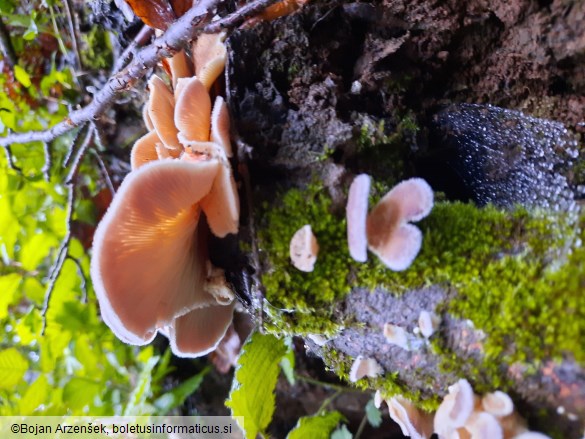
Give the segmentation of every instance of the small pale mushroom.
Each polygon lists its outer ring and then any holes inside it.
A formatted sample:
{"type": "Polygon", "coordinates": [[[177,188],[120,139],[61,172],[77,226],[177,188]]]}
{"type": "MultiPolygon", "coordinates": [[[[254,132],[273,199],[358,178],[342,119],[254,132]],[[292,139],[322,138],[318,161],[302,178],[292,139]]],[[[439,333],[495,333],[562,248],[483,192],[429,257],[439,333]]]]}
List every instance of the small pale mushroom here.
{"type": "Polygon", "coordinates": [[[132,148],[130,159],[132,171],[145,164],[160,159],[159,155],[157,151],[157,143],[160,143],[161,141],[156,131],[151,131],[137,140],[132,148]]]}
{"type": "Polygon", "coordinates": [[[481,403],[484,411],[493,415],[497,417],[504,417],[512,414],[514,409],[514,405],[512,400],[509,395],[501,391],[495,391],[495,392],[486,394],[482,398],[481,403]]]}
{"type": "Polygon", "coordinates": [[[389,323],[385,323],[383,329],[383,333],[385,338],[388,343],[398,346],[403,349],[409,351],[411,348],[410,338],[408,332],[403,328],[397,325],[394,325],[389,323]]]}
{"type": "Polygon", "coordinates": [[[112,203],[95,232],[91,268],[91,274],[104,321],[120,339],[131,344],[141,345],[149,343],[160,329],[167,327],[173,349],[179,355],[200,356],[213,348],[226,331],[233,308],[233,301],[221,300],[209,292],[206,231],[200,227],[200,202],[208,195],[221,164],[215,159],[197,162],[166,159],[146,164],[130,173],[120,187],[112,203]],[[195,317],[203,319],[197,322],[195,317]]]}
{"type": "Polygon", "coordinates": [[[166,60],[168,63],[170,71],[170,76],[172,81],[173,89],[176,89],[177,83],[180,78],[185,78],[193,76],[193,71],[191,62],[188,59],[186,54],[184,50],[180,50],[180,51],[170,58],[166,60]]]}
{"type": "Polygon", "coordinates": [[[551,439],[550,437],[542,433],[531,431],[527,431],[513,437],[512,439],[551,439]]]}
{"type": "Polygon", "coordinates": [[[469,418],[466,423],[465,428],[470,434],[471,439],[503,439],[503,431],[496,417],[486,412],[474,412],[469,418]]]}
{"type": "Polygon", "coordinates": [[[199,79],[195,77],[189,78],[181,78],[178,82],[180,90],[179,94],[176,98],[176,105],[174,113],[174,125],[179,133],[179,139],[184,146],[187,141],[199,141],[203,142],[208,141],[210,136],[211,116],[211,101],[207,91],[199,79]]]}
{"type": "Polygon", "coordinates": [[[424,310],[419,313],[418,325],[420,332],[425,338],[430,338],[439,326],[441,321],[439,317],[435,314],[428,311],[424,310]]]}
{"type": "Polygon", "coordinates": [[[367,235],[369,249],[380,258],[387,267],[395,271],[402,271],[409,267],[420,250],[422,243],[422,234],[420,230],[408,222],[421,220],[429,213],[433,205],[433,193],[431,188],[423,179],[413,178],[400,183],[387,193],[371,211],[367,219],[367,235]]]}
{"type": "Polygon", "coordinates": [[[378,376],[383,373],[382,367],[378,364],[376,360],[372,358],[363,358],[362,356],[358,356],[354,361],[350,370],[349,377],[350,382],[355,382],[362,378],[367,376],[373,378],[378,376]]]}
{"type": "Polygon", "coordinates": [[[307,338],[308,338],[318,346],[324,346],[329,340],[325,337],[323,335],[317,334],[308,334],[307,338]]]}
{"type": "Polygon", "coordinates": [[[150,121],[162,142],[168,149],[176,151],[174,157],[178,157],[182,149],[177,136],[178,132],[174,122],[175,104],[175,99],[171,91],[161,78],[153,74],[149,82],[150,97],[148,103],[148,114],[150,121]]]}
{"type": "Polygon", "coordinates": [[[459,381],[448,388],[449,393],[444,397],[435,414],[434,423],[435,432],[440,436],[448,437],[454,430],[463,427],[473,412],[475,403],[473,390],[468,381],[464,379],[460,379],[459,381]]]}
{"type": "Polygon", "coordinates": [[[366,174],[359,174],[353,181],[350,187],[346,209],[347,229],[347,233],[349,252],[352,258],[359,262],[367,262],[367,248],[368,242],[366,232],[366,223],[368,211],[368,200],[371,183],[371,178],[366,174]]]}
{"type": "Polygon", "coordinates": [[[289,248],[291,261],[294,266],[301,271],[308,272],[312,272],[318,255],[319,248],[317,240],[312,231],[311,226],[307,224],[296,231],[291,239],[289,248]]]}
{"type": "Polygon", "coordinates": [[[433,415],[422,412],[418,409],[408,400],[400,396],[386,400],[389,410],[389,415],[400,427],[403,435],[416,439],[427,439],[433,434],[433,415]]]}
{"type": "Polygon", "coordinates": [[[380,408],[383,401],[383,398],[380,390],[376,390],[374,397],[374,403],[375,407],[379,409],[380,408]]]}

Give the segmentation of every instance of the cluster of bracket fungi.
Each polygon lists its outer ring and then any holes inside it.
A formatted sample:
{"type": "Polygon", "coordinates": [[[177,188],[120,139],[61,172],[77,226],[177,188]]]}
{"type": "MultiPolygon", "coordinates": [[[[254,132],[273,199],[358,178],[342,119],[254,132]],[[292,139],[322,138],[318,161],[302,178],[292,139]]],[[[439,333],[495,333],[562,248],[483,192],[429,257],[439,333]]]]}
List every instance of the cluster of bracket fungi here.
{"type": "Polygon", "coordinates": [[[150,343],[158,332],[168,336],[173,354],[184,357],[195,357],[207,354],[215,349],[231,324],[235,304],[234,295],[226,283],[223,271],[209,263],[207,238],[211,232],[219,238],[239,231],[239,200],[229,160],[232,155],[229,132],[230,121],[227,106],[222,97],[217,96],[213,105],[210,93],[212,86],[224,69],[226,56],[223,34],[203,34],[192,44],[191,58],[182,50],[168,60],[170,86],[155,74],[149,81],[150,95],[144,111],[144,119],[149,132],[134,144],[131,155],[132,170],[122,183],[109,209],[97,228],[94,239],[91,273],[103,320],[122,341],[140,346],[150,343]]]}

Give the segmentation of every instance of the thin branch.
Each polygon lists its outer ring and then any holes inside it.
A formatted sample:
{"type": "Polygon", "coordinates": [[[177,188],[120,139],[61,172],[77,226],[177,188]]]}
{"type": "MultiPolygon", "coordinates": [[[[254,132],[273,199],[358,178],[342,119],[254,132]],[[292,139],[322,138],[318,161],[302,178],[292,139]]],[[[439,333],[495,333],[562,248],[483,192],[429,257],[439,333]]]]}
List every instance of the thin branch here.
{"type": "Polygon", "coordinates": [[[10,145],[10,144],[6,145],[2,145],[4,149],[8,166],[13,170],[20,174],[22,174],[22,169],[14,164],[14,162],[12,152],[10,145]]]}
{"type": "Polygon", "coordinates": [[[50,181],[50,172],[52,165],[52,147],[50,142],[44,142],[43,145],[44,151],[45,161],[44,165],[42,169],[42,172],[46,181],[50,181]]]}
{"type": "Polygon", "coordinates": [[[72,257],[71,255],[67,255],[66,259],[68,259],[74,262],[77,267],[78,274],[81,279],[80,290],[81,288],[82,293],[82,297],[81,299],[82,303],[87,303],[88,294],[87,289],[87,279],[84,272],[80,262],[77,258],[72,257]]]}
{"type": "Polygon", "coordinates": [[[85,139],[85,136],[89,128],[90,127],[86,124],[81,126],[81,127],[76,134],[71,145],[68,149],[67,153],[64,159],[62,164],[63,168],[67,168],[69,166],[74,155],[78,150],[85,139]]]}
{"type": "MultiPolygon", "coordinates": [[[[114,196],[116,192],[115,188],[112,181],[108,170],[103,161],[99,152],[94,147],[90,151],[95,158],[97,162],[101,173],[105,183],[112,196],[114,196]]],[[[96,140],[97,138],[100,136],[96,136],[96,140]]]]}
{"type": "Polygon", "coordinates": [[[354,439],[360,439],[361,436],[365,428],[367,421],[367,416],[365,413],[360,423],[355,435],[354,434],[354,439]]]}
{"type": "Polygon", "coordinates": [[[42,324],[41,334],[44,335],[47,324],[46,314],[47,314],[51,297],[67,256],[72,233],[72,222],[75,200],[76,181],[82,159],[91,144],[94,133],[94,129],[90,128],[85,137],[82,145],[77,152],[76,156],[69,173],[65,181],[68,190],[66,224],[66,232],[57,252],[57,256],[55,262],[49,272],[48,285],[46,290],[41,314],[43,323],[42,324]]]}
{"type": "Polygon", "coordinates": [[[116,74],[122,70],[126,65],[133,57],[137,49],[145,44],[151,38],[154,33],[154,29],[148,26],[144,25],[121,55],[116,61],[112,69],[112,74],[116,74]]]}
{"type": "Polygon", "coordinates": [[[71,40],[76,59],[77,67],[78,70],[83,70],[82,58],[80,53],[79,44],[78,31],[77,33],[78,28],[72,5],[71,0],[64,0],[63,2],[66,12],[69,30],[71,40]]]}
{"type": "Polygon", "coordinates": [[[0,18],[0,49],[2,52],[4,59],[9,65],[12,69],[17,63],[17,58],[13,47],[10,38],[10,34],[5,25],[1,17],[0,18]]]}
{"type": "Polygon", "coordinates": [[[88,121],[98,118],[112,102],[117,94],[131,88],[149,69],[154,67],[161,58],[171,56],[200,33],[213,33],[223,29],[232,28],[245,19],[257,13],[266,7],[276,2],[276,0],[256,0],[244,6],[237,11],[223,18],[201,28],[201,20],[207,15],[207,11],[215,7],[219,0],[201,0],[169,27],[167,31],[150,45],[139,51],[125,69],[109,78],[103,88],[95,94],[92,102],[85,107],[71,113],[68,118],[48,130],[23,133],[14,133],[0,139],[0,146],[5,146],[14,143],[27,143],[36,141],[49,142],[88,121]]]}

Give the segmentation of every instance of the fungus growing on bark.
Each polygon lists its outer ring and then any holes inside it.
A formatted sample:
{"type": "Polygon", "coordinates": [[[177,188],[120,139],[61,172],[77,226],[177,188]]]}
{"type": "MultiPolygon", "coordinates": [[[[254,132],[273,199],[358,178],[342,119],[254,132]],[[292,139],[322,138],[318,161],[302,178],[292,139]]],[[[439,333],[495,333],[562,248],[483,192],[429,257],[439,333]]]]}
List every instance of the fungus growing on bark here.
{"type": "MultiPolygon", "coordinates": [[[[142,345],[151,341],[159,330],[169,337],[172,350],[176,355],[193,357],[203,355],[215,349],[230,325],[235,304],[233,294],[226,283],[223,271],[212,267],[207,256],[207,237],[209,230],[219,237],[238,232],[239,214],[239,200],[227,155],[232,153],[229,143],[229,116],[222,99],[218,99],[218,115],[212,118],[210,99],[206,89],[196,77],[184,78],[192,73],[184,53],[178,53],[169,64],[175,95],[160,78],[153,76],[149,82],[150,96],[144,118],[151,131],[134,145],[131,156],[133,170],[125,179],[106,214],[96,229],[91,267],[91,274],[104,321],[120,339],[128,343],[142,345]],[[204,155],[194,151],[191,143],[204,143],[204,155]]],[[[220,71],[214,76],[209,76],[208,81],[214,82],[220,71]]]]}
{"type": "Polygon", "coordinates": [[[406,350],[411,350],[410,339],[408,332],[403,328],[399,326],[388,323],[384,323],[383,332],[385,338],[388,343],[393,344],[402,348],[406,350]]]}
{"type": "Polygon", "coordinates": [[[348,241],[351,256],[358,262],[365,262],[367,258],[366,247],[380,258],[387,267],[395,271],[402,271],[409,267],[418,253],[422,244],[422,234],[418,228],[408,222],[417,221],[429,214],[433,204],[433,192],[429,185],[423,180],[419,178],[414,178],[401,182],[386,194],[367,216],[367,212],[370,183],[369,176],[362,174],[355,178],[351,185],[346,209],[348,241]]]}
{"type": "Polygon", "coordinates": [[[493,415],[497,417],[503,417],[512,414],[514,409],[514,405],[512,399],[505,393],[501,391],[495,391],[495,392],[487,394],[483,396],[481,401],[482,407],[484,411],[493,415]]]}
{"type": "Polygon", "coordinates": [[[422,220],[430,211],[433,204],[433,193],[431,188],[423,179],[413,178],[400,183],[387,193],[371,211],[367,219],[367,233],[369,249],[380,258],[387,267],[395,271],[402,271],[409,267],[420,250],[422,243],[422,234],[420,230],[408,222],[422,220]]]}
{"type": "Polygon", "coordinates": [[[448,437],[455,430],[464,426],[474,410],[474,394],[468,380],[462,379],[448,388],[449,393],[444,397],[435,414],[434,423],[435,432],[440,436],[448,437]]]}
{"type": "Polygon", "coordinates": [[[305,272],[312,272],[318,255],[319,248],[317,240],[313,233],[310,225],[306,225],[296,231],[291,239],[289,251],[292,264],[298,269],[305,272]]]}
{"type": "Polygon", "coordinates": [[[420,411],[408,400],[400,396],[386,400],[389,410],[389,415],[400,427],[403,435],[411,437],[413,439],[427,439],[433,434],[433,418],[432,414],[428,414],[420,411]]]}
{"type": "Polygon", "coordinates": [[[544,434],[537,432],[527,431],[513,437],[513,439],[551,439],[550,437],[544,434]]]}
{"type": "Polygon", "coordinates": [[[419,313],[418,326],[419,330],[423,337],[427,338],[431,337],[438,327],[441,321],[439,317],[433,313],[425,310],[424,310],[419,313]]]}
{"type": "Polygon", "coordinates": [[[202,34],[195,41],[192,46],[192,50],[195,68],[195,74],[206,88],[208,91],[214,81],[223,71],[227,57],[227,51],[224,42],[226,34],[223,32],[214,34],[202,34]]]}
{"type": "Polygon", "coordinates": [[[362,356],[358,356],[354,361],[350,370],[349,377],[350,382],[355,382],[362,378],[366,376],[373,378],[378,376],[383,373],[383,370],[376,360],[371,358],[363,358],[362,356]]]}
{"type": "Polygon", "coordinates": [[[503,431],[496,417],[486,412],[474,412],[467,421],[464,428],[470,433],[472,439],[503,439],[503,431]]]}

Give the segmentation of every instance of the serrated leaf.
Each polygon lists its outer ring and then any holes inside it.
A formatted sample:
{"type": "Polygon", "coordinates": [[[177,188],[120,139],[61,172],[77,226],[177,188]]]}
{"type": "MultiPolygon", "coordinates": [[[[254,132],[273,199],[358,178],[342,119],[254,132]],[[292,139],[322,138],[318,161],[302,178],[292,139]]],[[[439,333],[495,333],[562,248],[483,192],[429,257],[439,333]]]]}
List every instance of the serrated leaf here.
{"type": "Polygon", "coordinates": [[[208,367],[198,374],[190,378],[169,392],[166,393],[161,396],[154,402],[154,406],[158,409],[157,415],[161,416],[166,414],[171,410],[183,404],[186,399],[198,389],[205,376],[209,371],[208,367]]]}
{"type": "Polygon", "coordinates": [[[238,366],[235,373],[229,400],[225,403],[231,410],[233,416],[244,417],[244,425],[239,426],[245,430],[246,439],[254,439],[259,432],[263,432],[270,423],[275,407],[275,399],[274,392],[280,369],[279,364],[286,351],[286,347],[284,342],[271,335],[264,335],[257,332],[252,335],[244,345],[238,361],[238,366]]]}
{"type": "Polygon", "coordinates": [[[63,401],[68,408],[75,410],[80,410],[85,406],[91,404],[94,398],[99,391],[101,387],[98,382],[84,378],[74,377],[66,384],[63,390],[63,401]]]}
{"type": "Polygon", "coordinates": [[[19,414],[25,416],[33,415],[36,410],[43,404],[45,403],[50,389],[50,386],[45,375],[41,374],[28,388],[20,400],[18,405],[19,407],[19,414]]]}
{"type": "Polygon", "coordinates": [[[20,382],[28,368],[28,362],[24,356],[14,348],[10,348],[0,352],[0,389],[11,389],[20,382]]]}
{"type": "Polygon", "coordinates": [[[382,421],[382,416],[380,410],[376,407],[373,399],[368,401],[365,407],[365,412],[367,419],[371,426],[377,428],[381,425],[382,421]]]}
{"type": "Polygon", "coordinates": [[[330,439],[353,439],[353,437],[352,433],[348,430],[346,425],[345,424],[343,425],[337,429],[331,434],[330,439]]]}
{"type": "Polygon", "coordinates": [[[301,439],[305,438],[318,439],[329,439],[332,432],[338,424],[344,417],[338,411],[333,411],[312,416],[304,417],[300,418],[295,427],[288,435],[286,439],[301,439]]]}
{"type": "Polygon", "coordinates": [[[0,276],[0,320],[6,318],[8,314],[8,306],[14,303],[15,294],[20,284],[22,278],[23,277],[15,273],[2,276],[0,276]]]}
{"type": "Polygon", "coordinates": [[[27,88],[31,86],[31,80],[28,74],[21,66],[15,64],[14,69],[14,73],[15,77],[23,86],[27,88]]]}

